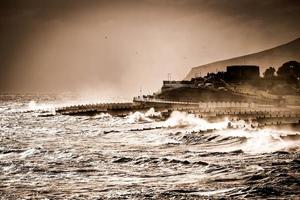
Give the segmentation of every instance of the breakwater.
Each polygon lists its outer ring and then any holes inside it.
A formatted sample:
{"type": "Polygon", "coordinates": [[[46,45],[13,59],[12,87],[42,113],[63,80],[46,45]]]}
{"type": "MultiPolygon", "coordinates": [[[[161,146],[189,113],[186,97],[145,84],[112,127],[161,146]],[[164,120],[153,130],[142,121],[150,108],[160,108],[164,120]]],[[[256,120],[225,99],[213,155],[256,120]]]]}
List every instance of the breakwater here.
{"type": "Polygon", "coordinates": [[[273,105],[265,105],[252,103],[236,102],[201,102],[197,103],[193,102],[186,102],[166,101],[158,99],[134,99],[134,102],[120,103],[109,103],[85,104],[55,107],[55,112],[64,115],[87,115],[101,113],[108,113],[117,116],[124,116],[131,112],[140,111],[144,111],[150,108],[153,108],[158,111],[162,112],[163,116],[167,117],[174,111],[178,111],[185,112],[196,115],[198,117],[212,120],[216,120],[227,117],[231,120],[237,120],[254,121],[263,126],[270,125],[293,124],[299,124],[300,118],[300,106],[285,106],[281,107],[273,105]]]}

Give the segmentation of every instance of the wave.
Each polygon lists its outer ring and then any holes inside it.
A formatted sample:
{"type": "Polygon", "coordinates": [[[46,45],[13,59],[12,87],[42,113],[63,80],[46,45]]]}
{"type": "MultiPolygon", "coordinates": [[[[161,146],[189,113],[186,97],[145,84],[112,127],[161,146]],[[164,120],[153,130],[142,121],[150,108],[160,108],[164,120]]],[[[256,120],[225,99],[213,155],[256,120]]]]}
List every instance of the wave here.
{"type": "Polygon", "coordinates": [[[241,129],[234,130],[227,130],[217,133],[221,135],[221,136],[230,137],[232,138],[237,137],[241,138],[242,137],[246,138],[245,142],[234,147],[242,149],[245,153],[270,153],[278,151],[284,151],[291,152],[300,150],[300,135],[298,132],[286,130],[264,129],[251,130],[241,129]]]}
{"type": "Polygon", "coordinates": [[[53,110],[55,107],[53,105],[49,104],[41,104],[37,103],[34,101],[30,101],[27,106],[27,109],[33,111],[44,111],[53,110]]]}
{"type": "Polygon", "coordinates": [[[47,113],[53,115],[55,115],[55,106],[54,104],[38,103],[36,103],[36,101],[31,100],[33,101],[31,101],[27,103],[16,103],[14,102],[11,106],[10,104],[7,108],[3,109],[3,111],[7,111],[9,113],[27,113],[29,112],[41,114],[39,113],[47,113]]]}
{"type": "Polygon", "coordinates": [[[223,120],[225,121],[211,123],[201,118],[196,117],[194,114],[190,114],[183,112],[176,111],[172,112],[169,118],[164,122],[163,126],[167,128],[185,128],[190,127],[194,131],[205,131],[209,129],[219,130],[226,129],[228,126],[230,121],[227,119],[223,120]]]}
{"type": "MultiPolygon", "coordinates": [[[[211,147],[210,151],[221,152],[226,152],[240,150],[246,153],[270,153],[278,151],[284,151],[291,152],[300,150],[300,133],[292,130],[280,130],[268,128],[258,128],[254,123],[256,122],[246,122],[242,120],[236,121],[231,121],[226,118],[217,122],[210,122],[193,114],[189,114],[185,112],[174,111],[167,120],[158,122],[158,119],[162,119],[162,115],[153,108],[152,108],[145,112],[138,112],[131,113],[123,119],[122,117],[117,120],[109,114],[102,113],[93,117],[96,119],[106,120],[116,124],[131,124],[156,123],[155,125],[164,129],[178,131],[184,133],[177,137],[177,141],[182,139],[184,142],[205,145],[211,147]],[[199,135],[199,131],[206,135],[205,136],[199,135]],[[183,134],[188,132],[188,134],[183,134]]],[[[34,101],[30,101],[25,109],[37,112],[53,111],[54,106],[50,104],[39,104],[34,101]]]]}
{"type": "Polygon", "coordinates": [[[154,108],[150,108],[147,112],[144,113],[137,111],[133,113],[131,113],[127,116],[125,118],[127,123],[131,123],[146,122],[152,122],[154,121],[153,118],[161,118],[161,113],[154,110],[154,108]]]}
{"type": "Polygon", "coordinates": [[[212,147],[210,150],[218,152],[226,152],[240,150],[246,153],[251,153],[255,154],[260,153],[270,153],[278,151],[284,151],[291,152],[300,150],[300,132],[289,130],[280,130],[268,128],[258,128],[254,123],[256,122],[246,122],[242,120],[236,121],[231,121],[227,119],[217,122],[210,122],[204,119],[195,116],[195,115],[182,112],[174,111],[167,120],[163,123],[163,127],[170,129],[176,128],[177,129],[184,129],[180,132],[189,132],[180,138],[189,143],[197,143],[212,147]],[[206,131],[199,135],[199,131],[206,131]],[[206,132],[211,129],[213,131],[206,132]]]}
{"type": "Polygon", "coordinates": [[[125,117],[126,118],[126,122],[129,123],[145,122],[152,122],[153,120],[145,116],[145,114],[137,111],[137,112],[132,113],[125,117]]]}
{"type": "Polygon", "coordinates": [[[154,108],[150,108],[145,114],[146,117],[153,118],[161,118],[162,117],[161,112],[156,112],[154,108]]]}
{"type": "Polygon", "coordinates": [[[107,113],[102,113],[98,114],[92,117],[95,119],[111,119],[112,117],[113,116],[107,113]]]}

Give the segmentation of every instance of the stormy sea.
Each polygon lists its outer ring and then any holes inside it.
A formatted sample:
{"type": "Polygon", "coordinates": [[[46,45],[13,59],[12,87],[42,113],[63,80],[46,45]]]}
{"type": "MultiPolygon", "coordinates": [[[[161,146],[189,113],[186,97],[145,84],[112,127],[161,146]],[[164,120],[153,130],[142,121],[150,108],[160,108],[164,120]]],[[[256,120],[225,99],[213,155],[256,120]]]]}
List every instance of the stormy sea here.
{"type": "Polygon", "coordinates": [[[256,128],[243,121],[230,121],[226,119],[215,122],[210,122],[187,113],[175,111],[167,118],[162,118],[161,113],[151,109],[146,112],[135,112],[123,117],[117,117],[106,114],[99,114],[91,116],[72,116],[55,114],[53,109],[54,105],[63,101],[50,96],[39,97],[30,95],[7,95],[1,96],[0,107],[0,199],[300,199],[300,130],[294,129],[256,128]]]}

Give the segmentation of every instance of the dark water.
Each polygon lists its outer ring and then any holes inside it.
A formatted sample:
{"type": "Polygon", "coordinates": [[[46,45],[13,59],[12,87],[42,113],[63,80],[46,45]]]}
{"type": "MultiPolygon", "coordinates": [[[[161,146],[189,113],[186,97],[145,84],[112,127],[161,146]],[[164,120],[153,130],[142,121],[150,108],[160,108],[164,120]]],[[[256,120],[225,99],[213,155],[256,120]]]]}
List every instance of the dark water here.
{"type": "Polygon", "coordinates": [[[294,199],[300,199],[300,138],[297,131],[268,129],[258,130],[251,129],[243,122],[235,122],[235,129],[227,128],[228,121],[223,121],[216,123],[209,123],[194,116],[175,112],[167,121],[159,120],[159,114],[149,110],[148,114],[140,113],[135,113],[124,118],[113,117],[105,114],[94,116],[68,116],[56,115],[44,118],[38,108],[48,108],[55,100],[51,99],[41,104],[28,103],[36,97],[19,96],[1,100],[0,107],[0,199],[151,199],[294,199]],[[204,131],[211,128],[218,129],[213,131],[204,131]],[[29,109],[34,112],[23,112],[29,109]]]}

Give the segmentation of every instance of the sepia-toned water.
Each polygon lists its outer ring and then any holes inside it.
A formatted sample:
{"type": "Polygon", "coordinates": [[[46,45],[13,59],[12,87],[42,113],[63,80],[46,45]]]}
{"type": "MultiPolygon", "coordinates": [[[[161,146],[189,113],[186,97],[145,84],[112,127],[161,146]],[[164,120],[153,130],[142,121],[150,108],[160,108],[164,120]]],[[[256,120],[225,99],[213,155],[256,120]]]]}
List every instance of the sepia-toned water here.
{"type": "Polygon", "coordinates": [[[174,112],[169,119],[164,120],[160,118],[160,114],[152,109],[145,113],[136,112],[124,117],[114,117],[107,114],[101,114],[93,116],[78,116],[56,115],[46,117],[38,110],[42,107],[51,106],[55,99],[41,100],[31,96],[12,96],[8,98],[2,98],[0,105],[0,199],[138,199],[244,199],[300,199],[300,137],[297,130],[253,129],[247,124],[241,121],[231,122],[234,128],[228,128],[228,120],[211,123],[186,113],[174,112]]]}

